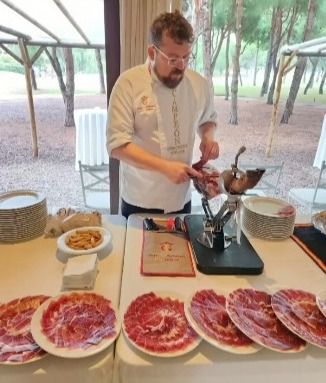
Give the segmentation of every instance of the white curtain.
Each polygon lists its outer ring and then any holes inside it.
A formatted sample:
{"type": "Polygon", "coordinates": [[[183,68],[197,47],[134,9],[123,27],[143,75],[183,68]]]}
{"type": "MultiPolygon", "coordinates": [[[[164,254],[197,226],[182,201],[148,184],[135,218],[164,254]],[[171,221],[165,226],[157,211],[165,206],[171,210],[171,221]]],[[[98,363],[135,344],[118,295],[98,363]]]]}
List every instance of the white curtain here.
{"type": "Polygon", "coordinates": [[[154,18],[164,11],[173,11],[181,8],[182,0],[120,0],[120,27],[121,49],[121,72],[127,69],[145,62],[147,55],[149,28],[154,18]]]}

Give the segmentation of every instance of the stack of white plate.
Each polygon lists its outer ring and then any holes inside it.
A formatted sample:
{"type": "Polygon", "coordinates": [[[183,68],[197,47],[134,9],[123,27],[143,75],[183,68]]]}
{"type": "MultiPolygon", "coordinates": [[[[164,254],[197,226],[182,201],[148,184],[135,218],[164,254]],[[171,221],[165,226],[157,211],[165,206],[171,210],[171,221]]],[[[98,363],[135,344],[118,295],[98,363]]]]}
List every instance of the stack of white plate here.
{"type": "Polygon", "coordinates": [[[47,211],[46,198],[42,194],[35,191],[27,190],[19,190],[0,194],[0,242],[15,242],[28,240],[34,238],[43,234],[47,219],[47,211]]]}
{"type": "Polygon", "coordinates": [[[243,200],[242,223],[243,226],[246,231],[253,236],[265,239],[286,239],[293,233],[295,218],[295,208],[287,202],[279,199],[266,197],[251,197],[243,200]]]}

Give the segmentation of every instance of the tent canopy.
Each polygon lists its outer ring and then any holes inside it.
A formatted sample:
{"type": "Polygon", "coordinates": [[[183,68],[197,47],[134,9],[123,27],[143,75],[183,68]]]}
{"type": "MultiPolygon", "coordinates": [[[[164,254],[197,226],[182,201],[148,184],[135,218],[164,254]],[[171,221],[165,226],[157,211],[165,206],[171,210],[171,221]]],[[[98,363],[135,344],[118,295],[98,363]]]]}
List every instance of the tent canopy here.
{"type": "Polygon", "coordinates": [[[18,36],[24,39],[26,45],[47,46],[57,46],[89,48],[105,48],[105,42],[103,0],[0,0],[0,44],[16,44],[18,36]]]}

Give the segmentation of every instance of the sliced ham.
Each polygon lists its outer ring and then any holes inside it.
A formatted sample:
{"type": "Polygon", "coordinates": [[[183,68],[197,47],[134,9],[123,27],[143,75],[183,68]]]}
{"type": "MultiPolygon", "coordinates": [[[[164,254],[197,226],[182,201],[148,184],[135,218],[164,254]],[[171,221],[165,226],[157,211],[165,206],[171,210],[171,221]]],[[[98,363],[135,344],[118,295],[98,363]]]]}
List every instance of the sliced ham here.
{"type": "Polygon", "coordinates": [[[275,351],[284,352],[297,352],[302,350],[305,346],[306,342],[286,328],[276,316],[271,305],[271,295],[265,292],[253,289],[237,289],[228,296],[226,304],[226,309],[231,319],[237,327],[251,339],[261,345],[275,351]]]}
{"type": "Polygon", "coordinates": [[[228,351],[239,349],[254,345],[254,342],[238,329],[231,320],[226,310],[226,299],[224,295],[218,294],[213,290],[209,289],[205,289],[196,292],[191,300],[189,310],[192,317],[196,324],[208,337],[217,342],[216,345],[231,347],[228,351]]]}
{"type": "Polygon", "coordinates": [[[30,361],[38,359],[46,353],[35,343],[31,333],[31,320],[32,316],[38,307],[50,297],[42,295],[38,295],[36,296],[29,296],[13,300],[0,306],[0,361],[10,364],[31,362],[30,361]]]}
{"type": "Polygon", "coordinates": [[[156,354],[175,353],[184,350],[198,340],[198,336],[189,325],[185,316],[183,302],[167,297],[163,298],[151,292],[137,297],[129,306],[124,316],[124,331],[133,344],[145,351],[156,354]]]}
{"type": "Polygon", "coordinates": [[[116,335],[115,322],[116,324],[116,316],[109,300],[95,293],[70,293],[59,297],[51,302],[42,315],[41,324],[42,333],[46,336],[47,340],[57,347],[72,349],[86,349],[93,345],[98,344],[104,339],[111,338],[116,335]]]}
{"type": "Polygon", "coordinates": [[[318,308],[315,295],[309,292],[295,289],[282,289],[273,295],[272,300],[272,307],[279,320],[293,332],[310,343],[322,348],[326,348],[326,319],[318,308]]]}

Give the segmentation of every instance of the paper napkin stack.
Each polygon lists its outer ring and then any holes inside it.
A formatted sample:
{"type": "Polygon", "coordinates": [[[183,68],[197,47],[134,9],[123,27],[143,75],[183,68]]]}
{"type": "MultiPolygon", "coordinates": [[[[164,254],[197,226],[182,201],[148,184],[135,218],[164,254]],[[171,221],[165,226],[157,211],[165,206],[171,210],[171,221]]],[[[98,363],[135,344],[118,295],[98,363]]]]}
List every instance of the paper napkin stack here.
{"type": "Polygon", "coordinates": [[[62,286],[62,290],[73,289],[93,289],[95,282],[97,274],[97,267],[98,261],[97,254],[90,254],[77,256],[69,258],[65,266],[63,275],[62,286]]]}

